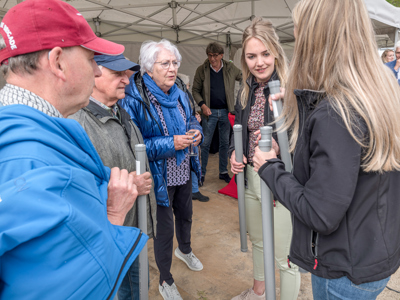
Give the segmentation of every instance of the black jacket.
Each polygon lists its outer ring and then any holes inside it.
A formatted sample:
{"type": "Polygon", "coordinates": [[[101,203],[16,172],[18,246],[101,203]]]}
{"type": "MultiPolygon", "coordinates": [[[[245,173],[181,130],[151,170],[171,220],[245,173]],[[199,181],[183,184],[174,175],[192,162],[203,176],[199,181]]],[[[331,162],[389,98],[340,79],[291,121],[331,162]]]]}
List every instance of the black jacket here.
{"type": "MultiPolygon", "coordinates": [[[[250,114],[251,108],[255,103],[255,90],[258,86],[258,84],[253,76],[250,76],[246,82],[249,86],[249,92],[247,104],[245,108],[243,109],[240,103],[240,97],[242,89],[239,90],[235,106],[235,125],[238,124],[242,125],[242,135],[243,153],[247,159],[249,147],[249,139],[247,125],[250,114]]],[[[268,125],[270,123],[274,121],[273,113],[269,108],[268,99],[270,94],[268,84],[264,88],[264,93],[266,101],[266,104],[264,108],[264,125],[268,125]]],[[[234,139],[234,135],[233,130],[231,134],[230,144],[228,152],[228,157],[230,158],[232,153],[235,149],[234,139]]],[[[269,81],[279,80],[278,74],[274,71],[269,81]]],[[[274,139],[277,141],[277,137],[275,131],[273,134],[274,139]]],[[[275,129],[275,124],[272,124],[273,128],[275,129]]]]}
{"type": "MultiPolygon", "coordinates": [[[[324,94],[306,90],[295,90],[300,114],[300,131],[294,155],[293,174],[285,172],[283,163],[278,159],[271,160],[260,168],[259,174],[282,204],[291,211],[293,218],[293,235],[289,259],[299,266],[320,277],[331,279],[347,276],[353,283],[358,284],[380,280],[386,278],[395,272],[400,264],[400,172],[388,172],[381,174],[374,172],[365,173],[361,167],[362,148],[350,135],[341,117],[335,112],[324,94]]],[[[360,134],[366,135],[365,125],[361,124],[360,134]]]]}

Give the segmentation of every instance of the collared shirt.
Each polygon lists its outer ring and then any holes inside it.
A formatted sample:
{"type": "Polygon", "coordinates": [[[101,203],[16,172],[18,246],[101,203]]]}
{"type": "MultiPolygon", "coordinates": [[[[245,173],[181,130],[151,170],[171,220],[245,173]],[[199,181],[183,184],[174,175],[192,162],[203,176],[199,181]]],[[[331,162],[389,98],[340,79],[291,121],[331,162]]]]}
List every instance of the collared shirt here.
{"type": "Polygon", "coordinates": [[[119,111],[118,105],[116,104],[110,107],[107,106],[101,102],[97,100],[91,96],[90,96],[89,100],[98,105],[110,113],[111,116],[121,121],[121,117],[119,111]]]}
{"type": "Polygon", "coordinates": [[[40,111],[44,113],[49,116],[54,117],[63,118],[62,114],[51,104],[42,98],[28,90],[22,88],[11,84],[6,84],[0,92],[0,102],[5,106],[17,104],[25,105],[31,107],[40,111]]]}
{"type": "Polygon", "coordinates": [[[223,62],[221,59],[221,66],[219,70],[215,70],[212,66],[210,63],[210,68],[212,69],[217,73],[221,71],[223,67],[223,62]]]}

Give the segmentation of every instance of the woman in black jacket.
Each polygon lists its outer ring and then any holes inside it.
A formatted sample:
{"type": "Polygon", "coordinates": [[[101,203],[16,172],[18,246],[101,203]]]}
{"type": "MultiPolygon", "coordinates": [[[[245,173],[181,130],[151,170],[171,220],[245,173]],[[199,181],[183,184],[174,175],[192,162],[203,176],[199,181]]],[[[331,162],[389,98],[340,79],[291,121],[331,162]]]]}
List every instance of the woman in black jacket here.
{"type": "MultiPolygon", "coordinates": [[[[285,119],[285,127],[291,129],[291,150],[294,156],[293,175],[285,171],[282,161],[276,158],[275,149],[263,154],[257,147],[254,158],[255,169],[282,204],[290,210],[293,216],[293,235],[289,260],[312,273],[314,299],[376,299],[400,264],[400,199],[400,121],[400,91],[395,80],[389,70],[383,66],[378,55],[372,26],[363,0],[301,0],[293,11],[296,42],[288,80],[283,115],[285,119]]],[[[283,93],[275,96],[283,97],[283,93]]]]}
{"type": "MultiPolygon", "coordinates": [[[[243,164],[237,162],[235,158],[234,143],[234,136],[231,137],[230,153],[231,169],[234,174],[245,171],[247,185],[245,191],[246,225],[252,245],[253,263],[253,275],[254,281],[253,286],[231,300],[252,300],[265,299],[265,294],[263,249],[260,178],[254,170],[253,158],[257,137],[256,132],[261,127],[275,121],[267,101],[269,94],[268,81],[279,80],[284,84],[286,82],[287,60],[271,22],[256,17],[250,26],[245,29],[242,40],[243,49],[241,59],[242,63],[243,85],[239,93],[235,107],[235,123],[243,126],[243,160],[247,164],[245,169],[243,164]]],[[[280,300],[297,300],[300,285],[300,275],[297,266],[293,264],[289,266],[287,261],[292,233],[290,212],[281,204],[277,201],[274,208],[275,254],[275,260],[280,271],[280,300]]]]}

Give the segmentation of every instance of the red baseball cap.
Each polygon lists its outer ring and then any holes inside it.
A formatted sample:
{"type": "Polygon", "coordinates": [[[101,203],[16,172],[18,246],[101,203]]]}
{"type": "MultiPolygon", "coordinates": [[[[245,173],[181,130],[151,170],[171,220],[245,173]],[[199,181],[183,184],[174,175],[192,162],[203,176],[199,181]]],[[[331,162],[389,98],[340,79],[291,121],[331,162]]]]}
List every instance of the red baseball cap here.
{"type": "Polygon", "coordinates": [[[58,46],[63,47],[81,46],[96,53],[110,55],[118,55],[124,52],[124,46],[113,42],[102,39],[97,37],[84,17],[72,6],[60,0],[27,0],[9,9],[2,21],[0,25],[0,33],[3,37],[6,44],[6,48],[0,50],[0,63],[9,58],[42,50],[51,49],[58,46]]]}

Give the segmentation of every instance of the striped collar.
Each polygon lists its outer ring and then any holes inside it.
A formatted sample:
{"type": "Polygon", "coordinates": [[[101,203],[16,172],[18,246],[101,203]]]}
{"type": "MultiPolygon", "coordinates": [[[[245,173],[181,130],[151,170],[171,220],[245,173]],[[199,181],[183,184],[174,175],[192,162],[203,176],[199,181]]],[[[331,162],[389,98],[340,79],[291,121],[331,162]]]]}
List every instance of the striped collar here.
{"type": "Polygon", "coordinates": [[[6,84],[0,91],[0,101],[4,106],[13,105],[17,104],[24,105],[31,107],[40,111],[51,117],[63,118],[62,114],[51,104],[42,98],[28,90],[22,88],[11,84],[6,84]]]}

